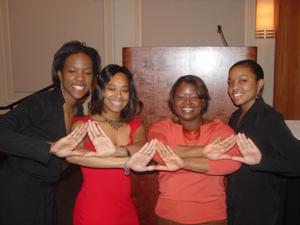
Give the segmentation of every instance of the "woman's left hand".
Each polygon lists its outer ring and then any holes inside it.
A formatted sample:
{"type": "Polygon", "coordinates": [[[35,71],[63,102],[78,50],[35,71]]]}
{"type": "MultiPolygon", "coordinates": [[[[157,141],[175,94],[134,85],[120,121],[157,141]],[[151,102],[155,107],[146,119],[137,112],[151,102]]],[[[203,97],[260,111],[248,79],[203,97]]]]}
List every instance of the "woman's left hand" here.
{"type": "Polygon", "coordinates": [[[156,150],[157,140],[151,140],[150,143],[146,143],[141,149],[132,155],[126,163],[126,167],[127,167],[135,171],[141,172],[146,171],[151,171],[156,169],[156,165],[148,165],[149,163],[152,159],[156,152],[156,150]]]}

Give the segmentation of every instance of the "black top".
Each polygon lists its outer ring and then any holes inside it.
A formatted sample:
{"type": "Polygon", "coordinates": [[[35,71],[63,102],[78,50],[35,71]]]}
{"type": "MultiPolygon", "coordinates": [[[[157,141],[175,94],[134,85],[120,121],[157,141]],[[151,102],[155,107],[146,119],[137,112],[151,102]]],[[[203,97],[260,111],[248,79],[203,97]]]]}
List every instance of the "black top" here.
{"type": "Polygon", "coordinates": [[[5,158],[0,165],[0,178],[1,182],[0,189],[0,197],[1,201],[0,208],[0,224],[49,224],[53,224],[52,218],[53,200],[52,186],[59,179],[61,164],[64,161],[49,153],[50,147],[49,142],[54,142],[66,135],[63,106],[64,100],[60,89],[55,89],[45,92],[35,94],[27,99],[0,119],[0,149],[5,153],[5,158]]]}
{"type": "Polygon", "coordinates": [[[237,132],[244,133],[247,137],[251,138],[261,151],[263,156],[260,164],[256,166],[252,166],[242,165],[240,170],[229,176],[228,191],[228,225],[271,225],[280,224],[282,209],[282,205],[285,187],[285,179],[276,175],[288,172],[295,172],[296,166],[291,166],[287,161],[292,161],[296,162],[295,157],[299,159],[300,147],[299,142],[292,134],[285,123],[281,115],[268,105],[260,97],[244,116],[238,127],[237,124],[238,119],[242,112],[241,109],[234,112],[230,118],[229,125],[237,132]]]}

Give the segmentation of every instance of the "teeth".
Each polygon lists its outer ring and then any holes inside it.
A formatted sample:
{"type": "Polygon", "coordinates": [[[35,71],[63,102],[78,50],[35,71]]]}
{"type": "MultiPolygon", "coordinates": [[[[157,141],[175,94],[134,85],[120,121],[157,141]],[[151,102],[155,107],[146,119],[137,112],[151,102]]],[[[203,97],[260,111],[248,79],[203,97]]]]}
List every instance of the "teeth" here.
{"type": "Polygon", "coordinates": [[[193,108],[183,108],[182,111],[189,113],[193,111],[193,108]]]}
{"type": "Polygon", "coordinates": [[[78,90],[82,91],[84,88],[84,86],[74,85],[72,86],[77,90],[78,90]]]}
{"type": "Polygon", "coordinates": [[[122,105],[122,102],[118,101],[111,101],[112,104],[118,106],[122,105]]]}
{"type": "Polygon", "coordinates": [[[240,93],[234,93],[233,96],[236,97],[242,96],[242,94],[240,93]]]}

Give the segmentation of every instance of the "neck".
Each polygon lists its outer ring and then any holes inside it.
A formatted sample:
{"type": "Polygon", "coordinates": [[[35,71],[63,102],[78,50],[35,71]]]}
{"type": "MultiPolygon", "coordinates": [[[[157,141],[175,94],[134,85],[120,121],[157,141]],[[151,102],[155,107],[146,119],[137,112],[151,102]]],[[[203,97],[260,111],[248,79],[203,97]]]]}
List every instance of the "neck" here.
{"type": "Polygon", "coordinates": [[[203,119],[200,117],[199,119],[190,121],[180,120],[179,121],[179,122],[183,127],[184,130],[189,131],[194,131],[199,130],[200,127],[203,123],[203,119]]]}
{"type": "Polygon", "coordinates": [[[108,113],[102,112],[100,115],[104,118],[109,119],[107,120],[119,121],[120,119],[120,113],[108,113]]]}
{"type": "Polygon", "coordinates": [[[114,120],[116,121],[120,120],[120,113],[106,112],[101,111],[103,112],[100,114],[100,115],[105,118],[110,120],[114,120]]]}
{"type": "Polygon", "coordinates": [[[105,114],[101,114],[100,117],[102,117],[105,123],[109,124],[110,127],[117,131],[124,125],[124,122],[123,121],[119,119],[119,117],[116,119],[107,118],[105,114]]]}

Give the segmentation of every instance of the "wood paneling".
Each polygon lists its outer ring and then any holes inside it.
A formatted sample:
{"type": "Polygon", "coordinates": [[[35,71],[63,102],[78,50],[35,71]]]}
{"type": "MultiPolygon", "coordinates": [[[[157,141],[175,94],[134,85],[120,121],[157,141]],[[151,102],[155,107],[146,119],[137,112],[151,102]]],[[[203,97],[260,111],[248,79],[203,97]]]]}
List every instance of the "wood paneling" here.
{"type": "Polygon", "coordinates": [[[275,71],[274,98],[274,107],[283,114],[285,119],[294,120],[300,120],[300,28],[300,0],[290,0],[280,1],[278,0],[277,3],[279,15],[278,20],[278,30],[276,36],[276,48],[275,71]]]}
{"type": "MultiPolygon", "coordinates": [[[[158,47],[154,48],[123,48],[123,64],[134,73],[134,80],[137,87],[139,96],[144,103],[144,108],[141,117],[147,129],[153,122],[167,118],[171,118],[167,104],[168,95],[171,87],[178,77],[189,74],[200,76],[206,84],[209,90],[211,99],[208,111],[205,116],[209,119],[218,118],[226,122],[232,112],[235,108],[227,95],[227,76],[228,70],[232,64],[239,60],[246,58],[256,60],[256,47],[158,47]]],[[[156,172],[142,176],[132,176],[132,188],[133,198],[136,203],[141,223],[141,225],[156,225],[156,217],[154,212],[154,208],[158,194],[157,176],[156,172]]]]}

